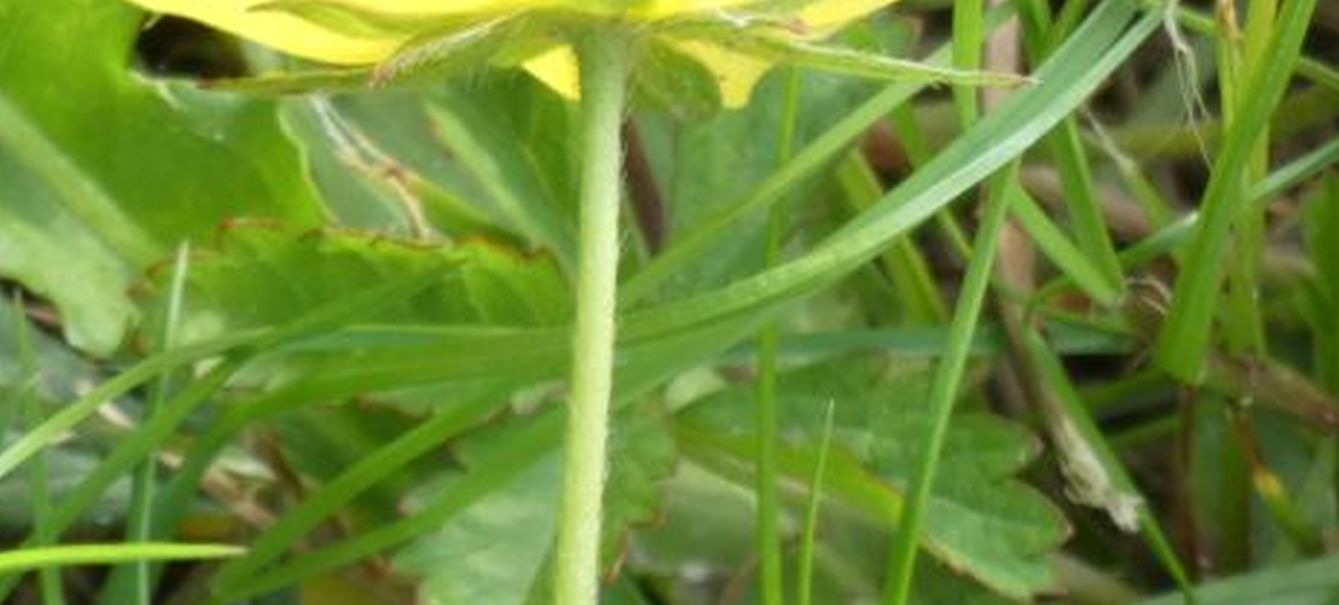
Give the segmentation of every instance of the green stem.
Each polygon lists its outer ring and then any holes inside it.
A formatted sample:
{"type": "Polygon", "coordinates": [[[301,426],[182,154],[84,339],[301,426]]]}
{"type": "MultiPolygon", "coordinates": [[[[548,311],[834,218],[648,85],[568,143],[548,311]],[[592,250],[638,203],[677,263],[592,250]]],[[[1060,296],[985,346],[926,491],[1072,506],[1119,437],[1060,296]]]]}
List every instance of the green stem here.
{"type": "MultiPolygon", "coordinates": [[[[782,605],[784,601],[784,579],[778,495],[779,471],[778,455],[779,429],[779,406],[777,398],[777,361],[781,329],[776,321],[764,327],[759,339],[756,432],[757,475],[755,488],[758,507],[757,529],[760,591],[763,605],[782,605]]],[[[797,70],[792,70],[788,80],[777,150],[777,164],[782,165],[789,160],[793,149],[802,81],[797,70]]],[[[769,211],[766,239],[766,261],[769,268],[780,262],[785,229],[788,219],[784,206],[776,206],[769,211]]]]}
{"type": "Polygon", "coordinates": [[[627,47],[617,35],[589,35],[580,45],[583,165],[580,210],[580,236],[576,301],[577,305],[565,452],[563,492],[558,534],[554,602],[558,605],[595,605],[598,598],[599,563],[603,489],[614,354],[616,283],[619,247],[618,219],[621,177],[621,124],[626,99],[627,47]]]}
{"type": "Polygon", "coordinates": [[[947,435],[954,403],[960,387],[989,283],[999,237],[1012,200],[1019,193],[1009,187],[1016,187],[1017,167],[1015,163],[995,177],[986,201],[985,217],[979,229],[973,249],[977,251],[970,261],[950,327],[949,345],[935,371],[929,397],[933,421],[919,460],[914,477],[905,499],[905,504],[889,558],[889,572],[882,602],[888,605],[906,605],[911,595],[917,551],[924,518],[947,435]]]}
{"type": "Polygon", "coordinates": [[[816,538],[827,460],[834,428],[835,404],[833,400],[829,400],[825,416],[824,429],[810,485],[810,491],[806,505],[797,578],[797,604],[802,605],[813,605],[813,564],[816,557],[816,538]]]}
{"type": "MultiPolygon", "coordinates": [[[[131,501],[127,517],[127,542],[151,542],[153,538],[153,502],[156,490],[156,475],[157,453],[155,448],[145,454],[144,461],[132,477],[131,501]]],[[[171,286],[165,303],[156,343],[160,351],[165,352],[173,346],[176,328],[182,311],[186,274],[189,258],[189,245],[184,243],[178,248],[171,280],[171,286]]],[[[134,580],[128,595],[117,595],[122,601],[143,605],[151,605],[153,593],[153,564],[148,560],[139,560],[131,564],[134,580]]],[[[173,372],[163,372],[153,384],[150,397],[144,410],[142,425],[147,425],[156,414],[165,406],[168,393],[172,387],[173,372]]]]}

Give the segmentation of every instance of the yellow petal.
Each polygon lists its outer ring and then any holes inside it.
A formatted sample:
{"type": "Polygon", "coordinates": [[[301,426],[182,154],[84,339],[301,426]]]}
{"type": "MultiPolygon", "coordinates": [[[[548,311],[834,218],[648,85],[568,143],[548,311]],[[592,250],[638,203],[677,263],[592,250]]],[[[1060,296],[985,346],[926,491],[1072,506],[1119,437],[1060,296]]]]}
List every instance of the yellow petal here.
{"type": "Polygon", "coordinates": [[[809,27],[820,32],[831,32],[853,21],[863,17],[895,2],[897,0],[818,0],[803,7],[798,14],[799,19],[809,27]]]}
{"type": "MultiPolygon", "coordinates": [[[[384,0],[330,0],[330,4],[336,4],[358,9],[388,14],[432,17],[450,15],[485,14],[500,14],[560,6],[570,4],[570,0],[384,0]]],[[[254,4],[260,0],[250,0],[254,4]]]]}
{"type": "Polygon", "coordinates": [[[631,9],[629,14],[636,19],[648,21],[654,21],[676,16],[719,10],[725,10],[751,4],[759,4],[761,0],[648,0],[631,9]]]}
{"type": "Polygon", "coordinates": [[[570,99],[579,98],[580,86],[578,60],[576,54],[570,46],[564,45],[555,47],[523,62],[523,66],[528,72],[564,97],[570,99]]]}
{"type": "Polygon", "coordinates": [[[715,76],[720,92],[722,104],[727,107],[735,108],[747,105],[757,83],[774,64],[702,40],[676,40],[669,42],[672,47],[703,64],[715,76]]]}
{"type": "MultiPolygon", "coordinates": [[[[398,38],[354,38],[334,32],[294,16],[272,11],[250,11],[249,7],[259,2],[255,0],[130,0],[135,4],[150,11],[185,17],[251,40],[290,54],[326,63],[353,65],[376,63],[390,56],[405,40],[398,38]]],[[[423,3],[428,0],[412,0],[423,3]]]]}

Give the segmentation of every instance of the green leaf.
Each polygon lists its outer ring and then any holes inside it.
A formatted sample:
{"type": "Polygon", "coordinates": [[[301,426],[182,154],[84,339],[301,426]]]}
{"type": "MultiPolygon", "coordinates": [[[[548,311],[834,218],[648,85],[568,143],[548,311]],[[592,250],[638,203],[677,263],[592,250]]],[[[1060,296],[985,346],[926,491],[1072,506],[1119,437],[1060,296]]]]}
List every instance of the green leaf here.
{"type": "Polygon", "coordinates": [[[284,125],[304,151],[309,175],[319,188],[334,222],[344,227],[418,237],[430,236],[433,228],[447,238],[484,235],[508,241],[513,239],[485,212],[452,185],[429,177],[431,169],[443,165],[449,152],[432,137],[420,103],[404,94],[378,96],[371,104],[382,113],[380,124],[368,125],[357,120],[356,103],[318,97],[284,102],[281,115],[284,125]],[[386,148],[385,139],[398,143],[393,157],[386,148]],[[419,145],[408,144],[412,140],[420,141],[419,145]]]}
{"type": "Polygon", "coordinates": [[[405,298],[381,301],[373,308],[365,309],[356,320],[363,323],[463,325],[554,325],[566,320],[571,307],[562,275],[546,256],[528,256],[479,240],[456,246],[421,244],[371,234],[336,230],[299,230],[272,223],[236,223],[222,232],[215,247],[197,247],[187,282],[187,296],[181,332],[183,342],[199,342],[223,333],[280,325],[323,303],[381,284],[397,276],[434,273],[433,285],[405,298]]]}
{"type": "Polygon", "coordinates": [[[1158,337],[1155,360],[1165,369],[1183,381],[1196,384],[1202,381],[1223,272],[1222,256],[1226,250],[1239,203],[1246,201],[1239,194],[1241,173],[1284,93],[1299,55],[1316,2],[1312,0],[1298,0],[1286,4],[1262,62],[1271,68],[1257,70],[1245,87],[1252,92],[1245,96],[1217,157],[1201,204],[1203,217],[1177,279],[1170,310],[1158,337]]]}
{"type": "MultiPolygon", "coordinates": [[[[547,594],[545,563],[556,531],[556,511],[553,503],[559,495],[560,452],[555,449],[528,467],[511,482],[472,504],[434,533],[423,536],[396,555],[395,564],[400,570],[424,577],[422,589],[428,597],[444,603],[465,602],[487,605],[524,605],[532,594],[547,594]]],[[[604,559],[611,566],[620,559],[629,525],[651,522],[659,506],[658,482],[672,471],[675,458],[674,445],[663,418],[652,409],[629,408],[615,418],[610,446],[611,464],[606,495],[603,541],[604,559]]],[[[497,457],[492,449],[508,444],[507,426],[484,430],[466,439],[456,448],[467,472],[497,457]]],[[[439,496],[424,496],[429,503],[439,496]]]]}
{"type": "MultiPolygon", "coordinates": [[[[995,112],[985,117],[932,161],[895,188],[879,202],[800,258],[710,292],[690,296],[629,316],[641,335],[678,331],[706,318],[716,318],[790,301],[818,292],[862,265],[897,238],[904,235],[956,199],[958,195],[1022,153],[1069,113],[1150,35],[1158,23],[1156,16],[1145,16],[1127,31],[1134,9],[1127,0],[1109,0],[1093,14],[1073,39],[1058,51],[1037,74],[1042,83],[1010,98],[995,112]]],[[[698,248],[697,244],[729,239],[731,223],[756,202],[748,201],[737,214],[732,208],[725,222],[713,221],[708,232],[695,233],[694,244],[682,254],[695,255],[711,248],[698,248]]],[[[676,256],[674,262],[684,262],[689,256],[676,256]]],[[[667,251],[660,262],[671,257],[667,251]]]]}
{"type": "MultiPolygon", "coordinates": [[[[556,522],[559,466],[555,464],[559,454],[561,409],[550,409],[543,413],[499,423],[464,437],[455,448],[465,468],[447,478],[443,487],[419,498],[422,508],[413,515],[316,552],[295,557],[288,565],[253,576],[231,577],[219,588],[225,601],[266,592],[310,576],[319,571],[408,541],[426,540],[432,544],[410,548],[409,563],[428,577],[428,583],[440,582],[444,590],[499,599],[491,602],[510,603],[530,593],[542,570],[552,534],[548,529],[556,522]],[[538,558],[527,556],[483,556],[483,567],[467,573],[457,566],[417,564],[414,558],[441,551],[473,548],[480,538],[471,526],[500,516],[537,531],[515,538],[541,554],[538,558]],[[501,574],[511,579],[504,585],[480,581],[501,574]],[[440,528],[447,535],[419,538],[440,528]]],[[[605,549],[608,564],[616,562],[627,526],[651,521],[659,500],[658,481],[673,468],[673,447],[662,419],[632,406],[615,417],[610,447],[613,454],[607,491],[605,549]]],[[[272,539],[264,552],[272,556],[275,545],[284,545],[272,539]]],[[[304,525],[310,527],[319,517],[305,515],[304,525]]],[[[255,572],[248,562],[246,572],[255,572]]],[[[352,485],[341,477],[337,482],[352,485]]],[[[341,499],[350,493],[341,490],[341,499]]],[[[504,544],[497,547],[510,552],[504,544]]]]}
{"type": "Polygon", "coordinates": [[[663,411],[656,406],[648,404],[626,408],[615,417],[609,444],[610,468],[604,506],[605,522],[602,538],[602,554],[607,567],[613,567],[625,554],[629,532],[633,527],[650,523],[655,519],[661,504],[661,482],[673,473],[677,457],[676,446],[663,411]]]}
{"type": "MultiPolygon", "coordinates": [[[[950,428],[926,519],[924,544],[936,559],[1006,596],[1021,599],[1053,588],[1047,558],[1069,532],[1062,515],[1035,490],[1011,478],[1039,453],[1038,441],[1023,430],[999,418],[977,412],[956,414],[950,428]]],[[[785,433],[796,443],[820,443],[827,401],[836,401],[834,444],[878,474],[878,485],[866,489],[902,493],[913,474],[932,419],[927,404],[929,377],[923,366],[886,365],[868,360],[842,359],[781,374],[778,390],[785,433]]],[[[751,389],[737,387],[702,400],[679,414],[679,421],[695,429],[738,438],[747,434],[754,396],[751,389]]],[[[884,518],[877,520],[890,528],[897,519],[884,518]]]]}
{"type": "MultiPolygon", "coordinates": [[[[706,226],[724,201],[741,198],[772,178],[776,165],[775,149],[785,100],[785,77],[767,77],[759,84],[754,102],[745,108],[687,122],[659,119],[652,114],[637,121],[649,154],[661,160],[654,168],[662,183],[667,211],[667,234],[673,240],[691,236],[706,226]]],[[[736,226],[730,237],[712,249],[712,261],[682,266],[660,286],[667,292],[693,292],[720,285],[762,269],[764,265],[764,216],[763,212],[736,226]]],[[[851,112],[869,86],[834,77],[805,75],[795,137],[801,142],[815,138],[834,120],[851,112]]],[[[792,181],[782,197],[793,204],[810,198],[823,181],[812,177],[792,181]]]]}
{"type": "MultiPolygon", "coordinates": [[[[1339,556],[1331,556],[1283,566],[1261,568],[1254,572],[1211,582],[1196,590],[1203,605],[1247,605],[1267,602],[1273,605],[1331,605],[1339,593],[1339,556]]],[[[1142,601],[1137,605],[1175,605],[1183,602],[1181,595],[1173,594],[1142,601]]]]}
{"type": "Polygon", "coordinates": [[[422,536],[396,555],[392,563],[399,570],[422,578],[420,593],[430,601],[444,603],[468,603],[480,605],[524,605],[537,583],[556,531],[556,516],[553,505],[560,483],[560,456],[554,451],[529,468],[508,485],[493,491],[459,514],[437,531],[422,536]]]}
{"type": "Polygon", "coordinates": [[[499,78],[489,86],[476,85],[435,89],[425,105],[430,131],[439,149],[446,149],[471,183],[503,224],[524,235],[529,244],[547,250],[566,268],[574,263],[576,246],[575,207],[579,154],[575,139],[574,108],[536,83],[499,78]]]}
{"type": "Polygon", "coordinates": [[[5,23],[5,45],[0,51],[0,183],[0,272],[53,300],[61,311],[67,336],[74,345],[102,355],[114,350],[137,313],[124,291],[135,274],[167,255],[181,239],[204,240],[223,219],[244,215],[272,217],[299,225],[316,225],[321,212],[309,183],[300,174],[297,154],[280,130],[272,103],[201,92],[177,85],[148,83],[127,69],[127,57],[139,29],[140,13],[121,3],[90,0],[64,0],[37,5],[19,0],[0,2],[0,22],[5,23]]]}
{"type": "Polygon", "coordinates": [[[1331,175],[1323,179],[1308,203],[1305,216],[1305,233],[1308,250],[1316,269],[1308,294],[1308,309],[1307,318],[1313,329],[1314,366],[1321,381],[1332,393],[1339,394],[1339,179],[1331,175]]]}

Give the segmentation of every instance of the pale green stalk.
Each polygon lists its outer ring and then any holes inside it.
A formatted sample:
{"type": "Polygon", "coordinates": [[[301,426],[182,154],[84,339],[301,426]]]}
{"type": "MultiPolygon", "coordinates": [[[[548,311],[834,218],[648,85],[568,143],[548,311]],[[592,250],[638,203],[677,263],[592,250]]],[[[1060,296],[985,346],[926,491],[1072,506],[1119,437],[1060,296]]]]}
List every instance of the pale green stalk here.
{"type": "Polygon", "coordinates": [[[213,559],[239,556],[245,554],[245,549],[230,545],[216,544],[139,543],[135,544],[77,544],[15,550],[0,553],[0,573],[8,573],[73,566],[113,564],[131,561],[149,560],[164,561],[213,559]]]}
{"type": "MultiPolygon", "coordinates": [[[[760,591],[763,605],[784,605],[784,582],[780,525],[780,506],[778,500],[779,466],[778,456],[779,428],[779,407],[777,399],[777,363],[780,335],[779,325],[775,321],[764,328],[759,338],[756,432],[757,475],[755,488],[758,507],[757,529],[760,591]]],[[[792,70],[788,80],[780,132],[777,145],[777,164],[782,165],[791,158],[802,82],[797,71],[792,70]]],[[[769,209],[766,239],[766,260],[769,267],[775,266],[780,260],[784,235],[788,217],[783,205],[769,209]]]]}
{"type": "Polygon", "coordinates": [[[614,355],[616,283],[619,251],[618,223],[622,154],[621,123],[625,107],[628,70],[627,44],[619,35],[590,35],[580,44],[582,145],[583,159],[575,328],[565,451],[563,489],[557,544],[554,602],[558,605],[595,605],[598,600],[602,506],[614,355]]]}
{"type": "Polygon", "coordinates": [[[816,539],[827,461],[834,429],[835,401],[829,400],[825,415],[824,429],[810,485],[810,490],[806,506],[797,578],[797,604],[802,605],[813,605],[813,564],[816,557],[816,539]]]}
{"type": "MultiPolygon", "coordinates": [[[[157,455],[153,450],[146,454],[142,464],[133,477],[130,507],[128,513],[127,542],[148,542],[152,540],[153,518],[152,514],[155,492],[157,455]]],[[[189,245],[183,243],[178,249],[162,319],[159,325],[158,346],[160,351],[167,351],[172,347],[175,329],[181,314],[184,297],[185,276],[189,257],[189,245]]],[[[140,605],[152,605],[152,567],[148,560],[138,560],[132,566],[135,580],[131,588],[130,602],[140,605]]],[[[163,372],[154,383],[150,397],[144,409],[143,422],[147,424],[164,405],[171,386],[172,372],[163,372]]]]}

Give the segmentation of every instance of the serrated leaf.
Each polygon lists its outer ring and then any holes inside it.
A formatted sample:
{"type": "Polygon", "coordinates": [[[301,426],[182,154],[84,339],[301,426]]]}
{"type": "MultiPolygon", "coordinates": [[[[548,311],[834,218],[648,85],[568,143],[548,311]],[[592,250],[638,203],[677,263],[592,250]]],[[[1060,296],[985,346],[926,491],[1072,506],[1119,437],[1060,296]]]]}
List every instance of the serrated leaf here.
{"type": "Polygon", "coordinates": [[[123,291],[138,272],[167,255],[182,238],[204,240],[223,218],[245,215],[268,216],[311,227],[320,221],[320,209],[309,183],[297,171],[299,157],[280,131],[273,103],[199,92],[188,87],[148,83],[129,72],[126,58],[139,29],[139,14],[123,5],[92,0],[61,0],[38,5],[18,0],[0,0],[0,22],[7,24],[0,54],[0,183],[0,272],[56,302],[67,334],[73,344],[102,355],[114,350],[137,311],[123,291]]]}
{"type": "MultiPolygon", "coordinates": [[[[645,117],[638,124],[649,149],[666,158],[661,169],[669,214],[667,231],[670,241],[690,235],[702,227],[727,202],[744,197],[768,178],[776,166],[775,140],[785,107],[785,77],[767,77],[759,86],[757,100],[742,110],[722,113],[687,123],[645,117]]],[[[683,295],[716,286],[760,270],[764,265],[764,214],[759,214],[732,230],[731,237],[719,240],[713,248],[711,261],[682,267],[666,284],[665,291],[683,295]]],[[[855,106],[867,87],[856,81],[818,75],[805,75],[799,109],[797,143],[802,144],[815,138],[835,117],[843,116],[855,106]]],[[[792,184],[785,198],[795,201],[808,199],[823,182],[813,177],[792,184]]]]}
{"type": "Polygon", "coordinates": [[[484,235],[524,247],[561,251],[572,238],[564,205],[574,193],[574,162],[567,134],[570,109],[536,84],[523,79],[506,77],[472,81],[465,92],[439,86],[423,95],[403,90],[286,102],[283,118],[307,151],[311,170],[337,220],[342,226],[414,234],[422,226],[452,238],[484,235]]]}
{"type": "MultiPolygon", "coordinates": [[[[1011,476],[1034,459],[1039,449],[1035,437],[1000,418],[979,412],[957,413],[950,429],[926,521],[926,547],[944,565],[1010,598],[1023,599],[1053,588],[1046,556],[1066,537],[1068,529],[1061,513],[1036,491],[1011,476]]],[[[787,372],[780,377],[779,388],[784,432],[794,441],[818,443],[828,400],[836,403],[834,442],[883,480],[871,490],[892,490],[900,494],[910,480],[931,420],[926,405],[929,376],[922,365],[889,369],[878,362],[845,359],[787,372]]],[[[750,430],[754,396],[752,388],[736,388],[707,398],[678,415],[681,422],[728,434],[745,435],[750,430]]]]}
{"type": "MultiPolygon", "coordinates": [[[[700,593],[707,586],[724,585],[755,567],[755,505],[746,486],[731,483],[692,464],[684,464],[666,484],[665,510],[662,523],[638,531],[635,536],[638,570],[649,576],[678,579],[672,595],[687,602],[718,602],[722,595],[700,593]]],[[[821,547],[817,549],[813,603],[876,603],[878,577],[884,572],[883,560],[887,550],[887,535],[865,519],[848,514],[845,507],[833,505],[836,494],[827,489],[821,528],[821,547]]],[[[1011,602],[977,583],[964,580],[927,556],[919,561],[913,605],[997,605],[1011,602]]],[[[756,595],[745,594],[738,602],[756,603],[756,595]]],[[[796,553],[787,549],[788,559],[796,553]]],[[[685,452],[691,460],[694,452],[685,452]]]]}
{"type": "Polygon", "coordinates": [[[528,256],[480,240],[454,246],[421,244],[372,234],[337,230],[298,230],[274,223],[236,223],[221,233],[215,247],[197,247],[189,276],[181,331],[183,342],[200,341],[218,334],[257,327],[279,325],[301,315],[303,311],[376,285],[396,276],[428,271],[440,272],[440,280],[409,298],[388,300],[359,318],[364,322],[388,324],[418,323],[520,326],[553,325],[566,320],[570,307],[565,281],[551,260],[542,256],[528,256]]]}
{"type": "Polygon", "coordinates": [[[427,116],[431,137],[419,141],[447,149],[482,199],[505,226],[523,235],[532,245],[551,251],[565,268],[574,264],[576,245],[575,215],[577,153],[573,139],[575,120],[570,108],[540,87],[496,82],[493,86],[445,87],[434,90],[422,107],[427,116]]]}
{"type": "Polygon", "coordinates": [[[469,603],[476,605],[524,605],[535,585],[556,531],[555,499],[560,483],[560,457],[554,452],[525,472],[504,488],[493,492],[462,512],[438,531],[420,538],[396,555],[393,565],[401,571],[421,577],[420,593],[428,603],[446,605],[469,603]]]}
{"type": "Polygon", "coordinates": [[[676,446],[662,411],[650,404],[621,411],[616,418],[609,444],[610,471],[604,505],[606,529],[602,532],[603,556],[607,566],[620,559],[626,546],[626,536],[630,528],[649,523],[655,518],[661,503],[661,484],[673,471],[677,457],[676,446]]]}
{"type": "MultiPolygon", "coordinates": [[[[395,557],[395,565],[401,570],[423,578],[422,593],[432,604],[525,605],[538,595],[541,603],[548,589],[546,563],[556,533],[561,453],[555,449],[505,486],[484,497],[451,519],[439,532],[418,539],[395,557]]],[[[605,493],[605,517],[602,536],[605,565],[610,568],[619,560],[627,527],[651,521],[659,506],[659,482],[671,472],[675,457],[674,445],[663,419],[652,410],[631,408],[616,416],[610,441],[611,465],[605,493]]],[[[506,424],[467,437],[457,450],[469,473],[475,462],[496,458],[489,450],[506,441],[506,424]]]]}

